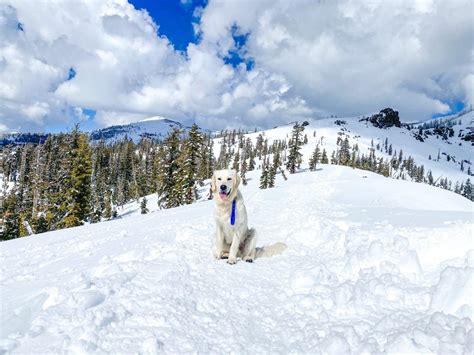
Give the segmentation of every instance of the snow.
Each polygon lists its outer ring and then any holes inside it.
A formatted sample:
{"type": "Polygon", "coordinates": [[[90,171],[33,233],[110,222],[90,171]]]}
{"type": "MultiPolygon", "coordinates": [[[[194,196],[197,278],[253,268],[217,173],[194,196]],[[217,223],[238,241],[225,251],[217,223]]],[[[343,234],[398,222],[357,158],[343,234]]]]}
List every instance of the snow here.
{"type": "MultiPolygon", "coordinates": [[[[426,185],[386,178],[371,173],[339,166],[321,165],[318,171],[293,174],[284,182],[279,175],[275,189],[258,190],[258,172],[248,173],[249,185],[242,188],[251,226],[257,229],[259,246],[283,241],[289,248],[279,256],[258,259],[252,264],[240,262],[232,266],[212,258],[213,229],[213,201],[206,201],[169,210],[154,210],[148,215],[139,215],[139,208],[126,207],[117,220],[38,235],[1,243],[1,302],[0,353],[144,353],[310,353],[314,354],[379,353],[473,353],[473,335],[472,329],[474,248],[473,241],[473,203],[454,193],[426,185]]],[[[149,195],[149,209],[157,202],[149,195]]]]}
{"type": "Polygon", "coordinates": [[[163,140],[173,128],[176,128],[184,130],[188,130],[190,127],[182,125],[181,123],[158,116],[153,117],[125,125],[112,126],[90,132],[91,141],[98,141],[103,138],[106,143],[111,143],[122,140],[126,137],[132,140],[136,143],[138,143],[142,137],[146,137],[158,140],[163,140]]]}
{"type": "MultiPolygon", "coordinates": [[[[459,136],[460,132],[466,133],[473,130],[474,124],[474,110],[458,117],[454,120],[456,124],[452,127],[455,134],[446,141],[434,135],[428,137],[422,142],[415,139],[414,134],[419,130],[393,127],[385,129],[377,128],[369,123],[359,121],[361,117],[332,118],[314,120],[310,120],[303,133],[308,136],[308,143],[303,146],[301,152],[303,156],[303,166],[307,167],[311,155],[318,143],[321,149],[326,149],[328,157],[338,148],[336,144],[338,136],[342,135],[343,140],[347,134],[351,147],[357,143],[361,154],[368,155],[372,140],[375,147],[378,143],[383,146],[386,138],[396,152],[403,150],[403,157],[407,158],[410,154],[417,165],[424,165],[426,174],[431,169],[435,181],[446,178],[452,181],[453,189],[456,182],[465,182],[470,177],[467,173],[469,166],[474,173],[472,162],[473,150],[471,142],[464,141],[459,136]],[[464,172],[459,169],[462,160],[468,160],[464,164],[464,172]],[[340,126],[335,124],[336,119],[346,123],[340,126]],[[447,153],[453,160],[447,161],[447,153]],[[436,161],[439,152],[441,156],[440,160],[436,161]],[[317,136],[312,136],[315,131],[317,136]]],[[[252,140],[254,145],[259,134],[263,135],[264,139],[268,139],[269,146],[276,140],[290,139],[294,123],[267,130],[244,135],[252,140]]],[[[219,157],[221,138],[216,138],[214,142],[214,156],[219,157]]],[[[390,159],[389,155],[376,149],[375,156],[390,159]]],[[[448,118],[441,118],[437,120],[445,120],[448,118]]]]}

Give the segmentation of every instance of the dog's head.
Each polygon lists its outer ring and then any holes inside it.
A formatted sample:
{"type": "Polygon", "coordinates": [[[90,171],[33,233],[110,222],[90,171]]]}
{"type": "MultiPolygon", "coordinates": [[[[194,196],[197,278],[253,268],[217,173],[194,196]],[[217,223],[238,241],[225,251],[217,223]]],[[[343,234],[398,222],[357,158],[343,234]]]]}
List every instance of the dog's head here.
{"type": "Polygon", "coordinates": [[[241,179],[235,170],[226,169],[224,170],[219,170],[215,171],[212,177],[211,182],[211,189],[214,195],[219,200],[224,201],[222,202],[232,201],[235,196],[236,196],[238,187],[240,183],[241,179]]]}

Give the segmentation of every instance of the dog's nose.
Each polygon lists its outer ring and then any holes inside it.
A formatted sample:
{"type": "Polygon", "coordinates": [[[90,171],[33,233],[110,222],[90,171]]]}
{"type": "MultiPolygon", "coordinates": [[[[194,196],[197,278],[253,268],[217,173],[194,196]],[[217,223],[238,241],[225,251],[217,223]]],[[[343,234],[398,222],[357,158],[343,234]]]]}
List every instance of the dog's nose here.
{"type": "Polygon", "coordinates": [[[226,185],[222,185],[221,184],[220,189],[224,191],[225,189],[226,191],[227,186],[226,185]]]}

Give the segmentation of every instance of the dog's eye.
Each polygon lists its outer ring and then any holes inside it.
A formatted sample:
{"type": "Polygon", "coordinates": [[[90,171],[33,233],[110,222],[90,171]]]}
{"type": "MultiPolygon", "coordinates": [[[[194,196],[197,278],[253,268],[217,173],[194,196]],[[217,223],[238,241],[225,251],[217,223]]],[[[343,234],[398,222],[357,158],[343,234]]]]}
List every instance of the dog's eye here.
{"type": "Polygon", "coordinates": [[[231,179],[232,178],[227,178],[227,181],[230,181],[231,179]]]}

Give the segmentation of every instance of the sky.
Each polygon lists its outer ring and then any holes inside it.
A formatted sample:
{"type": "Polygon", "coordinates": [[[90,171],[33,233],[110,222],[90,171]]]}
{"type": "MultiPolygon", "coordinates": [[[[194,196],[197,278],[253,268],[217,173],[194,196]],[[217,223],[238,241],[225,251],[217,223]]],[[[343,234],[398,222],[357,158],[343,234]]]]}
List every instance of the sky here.
{"type": "Polygon", "coordinates": [[[194,122],[208,129],[237,128],[266,128],[296,120],[315,119],[332,115],[346,117],[368,114],[390,106],[399,111],[402,121],[415,121],[457,112],[472,105],[474,80],[473,2],[469,0],[393,0],[389,1],[261,0],[256,1],[212,0],[116,0],[58,1],[0,0],[0,132],[25,131],[58,131],[70,129],[78,121],[85,130],[132,122],[158,115],[188,124],[194,122]]]}

